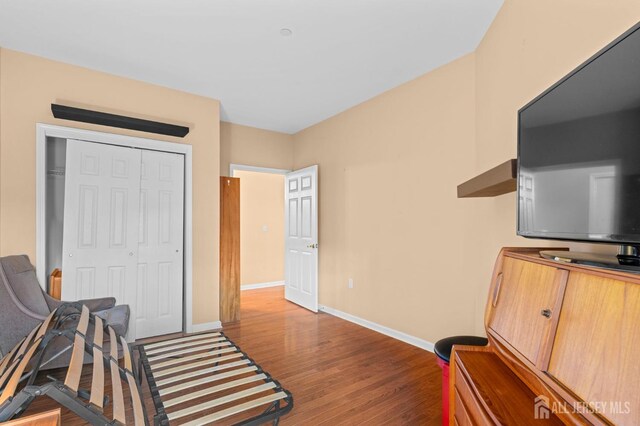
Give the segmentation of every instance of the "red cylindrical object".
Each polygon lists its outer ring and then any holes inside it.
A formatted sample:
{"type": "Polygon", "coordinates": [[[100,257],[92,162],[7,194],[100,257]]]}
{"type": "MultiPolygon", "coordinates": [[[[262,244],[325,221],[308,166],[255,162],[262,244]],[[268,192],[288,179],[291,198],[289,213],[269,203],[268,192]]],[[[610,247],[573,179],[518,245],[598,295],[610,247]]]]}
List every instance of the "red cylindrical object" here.
{"type": "Polygon", "coordinates": [[[442,368],[442,422],[443,426],[448,426],[449,422],[449,363],[437,357],[437,361],[438,365],[442,368]]]}

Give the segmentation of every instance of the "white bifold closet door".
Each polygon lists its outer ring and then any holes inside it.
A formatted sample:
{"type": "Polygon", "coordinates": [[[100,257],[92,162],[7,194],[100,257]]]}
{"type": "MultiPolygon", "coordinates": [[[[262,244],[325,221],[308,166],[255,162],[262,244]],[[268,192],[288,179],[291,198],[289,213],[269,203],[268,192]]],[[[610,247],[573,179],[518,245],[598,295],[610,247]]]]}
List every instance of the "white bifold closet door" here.
{"type": "Polygon", "coordinates": [[[143,150],[142,155],[138,252],[136,322],[136,338],[141,338],[182,331],[183,281],[183,211],[184,189],[184,156],[180,154],[143,150]]]}
{"type": "Polygon", "coordinates": [[[133,339],[174,332],[182,330],[183,257],[183,213],[184,161],[182,155],[150,151],[68,139],[66,157],[63,239],[63,273],[62,300],[74,300],[110,296],[115,297],[118,304],[128,304],[132,310],[128,338],[133,339]]]}

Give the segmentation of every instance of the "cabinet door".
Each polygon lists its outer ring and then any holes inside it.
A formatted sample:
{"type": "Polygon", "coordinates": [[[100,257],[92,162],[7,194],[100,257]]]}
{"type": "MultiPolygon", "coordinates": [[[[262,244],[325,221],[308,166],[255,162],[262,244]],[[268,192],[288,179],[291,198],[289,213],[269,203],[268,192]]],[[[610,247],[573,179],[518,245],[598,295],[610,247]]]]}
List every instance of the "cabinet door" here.
{"type": "Polygon", "coordinates": [[[569,278],[549,364],[548,373],[566,386],[581,399],[591,404],[594,409],[614,424],[625,425],[640,425],[640,285],[573,271],[569,278]]]}
{"type": "Polygon", "coordinates": [[[567,271],[526,261],[505,257],[502,266],[502,271],[497,274],[492,299],[489,303],[493,304],[492,313],[489,320],[489,328],[523,356],[540,369],[544,370],[548,361],[549,346],[554,335],[567,277],[567,271]]]}

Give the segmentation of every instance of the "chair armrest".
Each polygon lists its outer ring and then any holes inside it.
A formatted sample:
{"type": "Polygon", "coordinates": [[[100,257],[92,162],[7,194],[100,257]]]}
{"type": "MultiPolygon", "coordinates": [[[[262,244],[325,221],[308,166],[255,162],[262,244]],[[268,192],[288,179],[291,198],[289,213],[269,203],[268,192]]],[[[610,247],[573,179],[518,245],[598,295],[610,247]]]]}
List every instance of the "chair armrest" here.
{"type": "Polygon", "coordinates": [[[116,300],[114,297],[107,297],[103,298],[89,299],[84,300],[80,300],[77,302],[86,305],[90,312],[94,312],[113,308],[115,306],[116,300]]]}

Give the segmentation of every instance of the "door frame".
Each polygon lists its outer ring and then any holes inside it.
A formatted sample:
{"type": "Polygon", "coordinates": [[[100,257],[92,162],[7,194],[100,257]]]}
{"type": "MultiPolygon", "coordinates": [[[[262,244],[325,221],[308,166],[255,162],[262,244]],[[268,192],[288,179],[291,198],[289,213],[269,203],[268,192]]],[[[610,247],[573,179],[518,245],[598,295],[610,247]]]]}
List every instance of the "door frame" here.
{"type": "Polygon", "coordinates": [[[231,163],[229,167],[229,177],[234,177],[234,171],[244,171],[275,174],[285,175],[293,170],[262,167],[246,165],[238,164],[231,163]]]}
{"type": "Polygon", "coordinates": [[[192,145],[145,138],[53,125],[41,123],[36,123],[36,273],[41,286],[46,292],[46,273],[45,269],[46,255],[46,163],[47,137],[84,140],[95,143],[183,154],[185,159],[184,200],[184,223],[183,278],[184,300],[183,304],[184,330],[189,333],[194,331],[193,316],[193,264],[192,190],[192,145]]]}
{"type": "MultiPolygon", "coordinates": [[[[234,178],[235,171],[244,171],[262,173],[281,175],[285,177],[285,183],[286,181],[286,175],[293,170],[286,169],[270,168],[240,164],[230,163],[229,168],[229,177],[234,178]]],[[[254,288],[254,283],[244,287],[241,285],[240,291],[257,288],[261,288],[283,286],[286,284],[284,279],[281,281],[276,281],[269,283],[258,283],[254,288]]],[[[286,191],[282,194],[286,196],[286,191]]],[[[283,238],[286,238],[286,232],[283,238]]],[[[286,261],[284,266],[286,266],[286,261]]]]}

